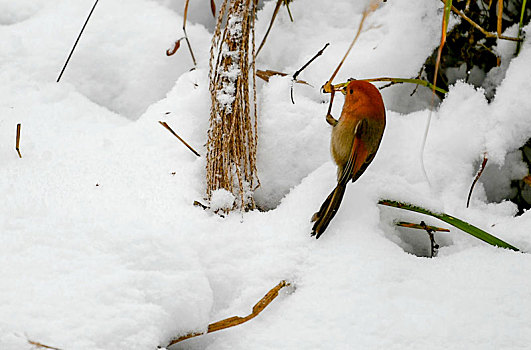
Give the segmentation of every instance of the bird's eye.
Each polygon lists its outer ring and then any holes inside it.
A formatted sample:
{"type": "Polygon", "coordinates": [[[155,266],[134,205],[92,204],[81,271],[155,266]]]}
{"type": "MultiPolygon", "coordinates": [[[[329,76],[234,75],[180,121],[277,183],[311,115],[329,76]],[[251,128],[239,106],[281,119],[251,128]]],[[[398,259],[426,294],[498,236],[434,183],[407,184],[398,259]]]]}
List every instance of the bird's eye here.
{"type": "Polygon", "coordinates": [[[351,94],[353,94],[353,90],[351,88],[349,92],[351,94]]]}

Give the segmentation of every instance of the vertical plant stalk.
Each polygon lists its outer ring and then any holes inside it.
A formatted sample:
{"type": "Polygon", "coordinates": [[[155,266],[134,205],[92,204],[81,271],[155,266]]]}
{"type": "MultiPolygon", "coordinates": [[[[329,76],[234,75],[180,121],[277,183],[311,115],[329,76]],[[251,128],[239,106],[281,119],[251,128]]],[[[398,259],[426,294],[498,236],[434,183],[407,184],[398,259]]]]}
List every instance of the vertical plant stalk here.
{"type": "Polygon", "coordinates": [[[476,184],[483,172],[485,168],[488,161],[487,154],[486,152],[483,157],[483,160],[481,165],[473,181],[467,198],[467,202],[466,206],[468,209],[473,190],[476,184]]]}
{"type": "MultiPolygon", "coordinates": [[[[443,48],[446,41],[446,34],[448,26],[449,19],[452,8],[452,0],[446,0],[445,3],[442,23],[441,38],[436,60],[434,78],[432,86],[432,96],[431,101],[432,109],[434,104],[437,79],[438,72],[443,48]]],[[[431,121],[432,113],[431,109],[430,109],[426,124],[425,130],[423,136],[420,152],[420,161],[422,170],[427,183],[431,186],[426,170],[424,160],[424,152],[428,134],[431,121]]]]}
{"type": "MultiPolygon", "coordinates": [[[[521,39],[521,35],[523,24],[524,15],[526,11],[526,4],[527,0],[523,0],[520,18],[517,39],[521,39]]],[[[516,51],[516,55],[518,55],[521,47],[521,41],[518,41],[517,44],[516,51]]]]}
{"type": "Polygon", "coordinates": [[[196,60],[194,54],[189,40],[187,34],[186,30],[187,14],[188,10],[189,0],[186,0],[184,12],[183,21],[183,29],[184,37],[188,47],[194,66],[197,66],[196,60]]]}
{"type": "Polygon", "coordinates": [[[294,22],[294,20],[289,7],[289,1],[291,0],[284,0],[284,3],[286,7],[288,14],[290,18],[291,22],[294,22]]]}
{"type": "Polygon", "coordinates": [[[497,34],[499,38],[502,34],[502,26],[503,8],[503,0],[498,0],[497,17],[497,34]]]}
{"type": "Polygon", "coordinates": [[[21,127],[21,123],[17,124],[16,135],[16,150],[18,154],[19,158],[23,158],[22,157],[20,150],[20,141],[21,127]]]}
{"type": "Polygon", "coordinates": [[[260,185],[256,173],[257,118],[256,109],[254,22],[256,10],[255,0],[224,0],[219,13],[211,47],[210,70],[210,85],[211,103],[210,124],[207,143],[207,197],[211,200],[212,193],[220,188],[232,193],[240,202],[235,204],[242,210],[255,208],[252,191],[260,185]],[[221,30],[224,16],[226,18],[225,29],[221,30]]]}
{"type": "Polygon", "coordinates": [[[283,0],[277,0],[277,2],[274,10],[267,30],[257,51],[256,50],[256,55],[258,55],[262,48],[265,44],[267,38],[271,30],[279,10],[283,0]]]}

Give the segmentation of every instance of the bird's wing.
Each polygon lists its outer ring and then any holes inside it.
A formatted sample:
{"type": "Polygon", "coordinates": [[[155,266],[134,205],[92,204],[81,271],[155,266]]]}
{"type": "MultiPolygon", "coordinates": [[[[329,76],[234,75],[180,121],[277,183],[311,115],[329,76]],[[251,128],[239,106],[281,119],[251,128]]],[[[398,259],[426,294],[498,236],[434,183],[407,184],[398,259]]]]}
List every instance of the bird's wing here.
{"type": "Polygon", "coordinates": [[[361,119],[355,127],[354,133],[355,133],[350,156],[343,170],[340,178],[338,181],[339,184],[346,185],[350,179],[353,179],[356,175],[356,179],[361,175],[374,156],[374,154],[370,154],[366,144],[362,140],[362,135],[368,131],[368,123],[366,119],[361,119]]]}

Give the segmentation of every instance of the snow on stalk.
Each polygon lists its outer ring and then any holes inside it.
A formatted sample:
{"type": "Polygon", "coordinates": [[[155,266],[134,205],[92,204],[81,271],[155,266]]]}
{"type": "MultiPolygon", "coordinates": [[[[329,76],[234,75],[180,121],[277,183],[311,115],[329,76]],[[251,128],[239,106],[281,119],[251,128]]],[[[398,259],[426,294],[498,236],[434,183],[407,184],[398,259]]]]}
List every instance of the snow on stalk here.
{"type": "Polygon", "coordinates": [[[219,13],[211,48],[210,71],[211,110],[207,144],[207,194],[209,201],[215,191],[224,190],[233,194],[240,201],[232,206],[243,210],[253,208],[254,204],[252,192],[259,184],[256,172],[256,155],[257,133],[255,77],[255,54],[254,23],[256,8],[253,0],[224,0],[219,13]],[[221,29],[225,16],[226,22],[223,32],[221,29]]]}

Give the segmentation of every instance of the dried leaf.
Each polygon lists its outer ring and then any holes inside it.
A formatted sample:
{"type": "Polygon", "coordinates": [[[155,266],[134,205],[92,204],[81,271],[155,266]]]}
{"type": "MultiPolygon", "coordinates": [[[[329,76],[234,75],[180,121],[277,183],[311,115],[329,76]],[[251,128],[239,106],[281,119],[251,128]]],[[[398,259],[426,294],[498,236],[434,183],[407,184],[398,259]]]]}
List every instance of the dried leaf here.
{"type": "Polygon", "coordinates": [[[216,5],[214,0],[211,0],[210,3],[212,14],[215,19],[216,17],[216,5]]]}
{"type": "Polygon", "coordinates": [[[183,20],[183,28],[187,27],[186,26],[187,18],[187,14],[188,10],[189,0],[186,0],[185,4],[183,20]]]}
{"type": "Polygon", "coordinates": [[[269,82],[269,78],[272,76],[278,75],[281,76],[287,76],[287,73],[280,72],[271,70],[257,70],[256,73],[257,76],[267,82],[269,82]]]}
{"type": "MultiPolygon", "coordinates": [[[[272,70],[256,70],[256,76],[257,76],[267,82],[269,82],[269,78],[276,75],[281,76],[286,76],[289,74],[281,72],[272,70]]],[[[296,79],[295,82],[301,84],[309,85],[310,87],[310,84],[305,81],[296,79]]]]}
{"type": "Polygon", "coordinates": [[[182,39],[182,38],[178,40],[175,43],[173,48],[166,50],[166,54],[167,56],[171,56],[176,53],[180,46],[180,42],[182,39]]]}

